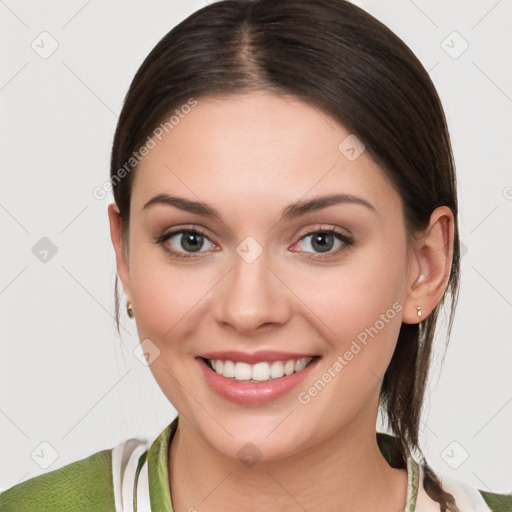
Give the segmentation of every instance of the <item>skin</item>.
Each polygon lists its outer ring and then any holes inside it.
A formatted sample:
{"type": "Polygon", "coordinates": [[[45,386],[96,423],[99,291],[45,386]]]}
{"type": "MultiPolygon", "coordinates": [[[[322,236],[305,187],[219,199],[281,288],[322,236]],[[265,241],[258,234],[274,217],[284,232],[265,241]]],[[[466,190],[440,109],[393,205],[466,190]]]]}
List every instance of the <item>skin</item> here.
{"type": "Polygon", "coordinates": [[[337,148],[350,132],[323,112],[295,98],[260,92],[234,96],[199,98],[197,106],[143,159],[134,177],[128,238],[123,240],[117,206],[110,204],[108,212],[118,271],[128,301],[132,302],[140,340],[148,339],[161,351],[150,367],[158,384],[180,415],[179,428],[169,450],[170,487],[174,512],[183,512],[194,506],[199,511],[240,511],[250,502],[252,511],[280,510],[395,511],[403,509],[406,493],[406,471],[390,468],[377,447],[375,433],[380,383],[394,351],[401,323],[419,323],[416,306],[421,306],[424,319],[440,301],[447,284],[452,258],[454,229],[452,212],[446,206],[434,210],[427,230],[407,237],[401,199],[382,170],[364,152],[354,161],[349,161],[337,148]],[[246,405],[232,403],[217,395],[206,382],[194,357],[211,350],[255,351],[268,349],[321,355],[319,365],[300,388],[271,403],[246,405]],[[297,400],[297,392],[307,390],[350,346],[356,336],[374,323],[396,303],[401,307],[357,355],[306,406],[297,400]],[[337,204],[293,219],[280,220],[281,212],[291,203],[335,192],[354,195],[371,203],[375,211],[358,204],[337,204]],[[220,221],[159,204],[143,210],[144,204],[160,192],[206,203],[222,214],[220,221]],[[153,240],[172,229],[199,229],[207,234],[201,252],[186,252],[178,234],[161,246],[153,240]],[[355,241],[350,247],[336,240],[326,260],[305,234],[332,227],[355,241]],[[254,262],[248,264],[235,250],[248,235],[254,238],[264,251],[254,262]],[[250,467],[242,463],[236,453],[250,441],[262,458],[250,467]],[[165,250],[165,245],[192,257],[188,259],[173,258],[165,250]]]}

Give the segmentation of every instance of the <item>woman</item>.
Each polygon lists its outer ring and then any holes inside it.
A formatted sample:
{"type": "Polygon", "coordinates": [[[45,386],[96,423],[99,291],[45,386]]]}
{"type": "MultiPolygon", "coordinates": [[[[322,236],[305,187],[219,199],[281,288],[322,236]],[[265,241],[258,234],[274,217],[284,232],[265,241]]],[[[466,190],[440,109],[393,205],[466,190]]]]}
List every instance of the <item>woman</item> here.
{"type": "Polygon", "coordinates": [[[129,441],[13,487],[0,496],[0,510],[95,510],[154,511],[315,510],[399,512],[512,510],[512,497],[493,495],[437,478],[422,457],[418,444],[420,416],[438,312],[449,294],[452,316],[456,304],[459,276],[459,248],[455,170],[443,109],[427,73],[409,49],[389,29],[357,7],[341,0],[221,1],[197,11],[165,36],[144,61],[129,89],[114,137],[110,176],[116,202],[108,207],[111,234],[128,315],[135,319],[141,345],[156,381],[180,415],[152,443],[129,441]],[[393,436],[374,433],[379,404],[385,410],[393,436]]]}

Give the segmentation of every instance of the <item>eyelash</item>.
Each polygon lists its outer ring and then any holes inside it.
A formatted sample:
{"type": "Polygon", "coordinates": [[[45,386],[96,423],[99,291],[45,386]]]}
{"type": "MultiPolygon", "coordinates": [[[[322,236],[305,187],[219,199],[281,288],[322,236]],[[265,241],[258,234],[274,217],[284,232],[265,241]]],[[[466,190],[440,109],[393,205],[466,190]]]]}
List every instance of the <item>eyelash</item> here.
{"type": "MultiPolygon", "coordinates": [[[[332,228],[316,228],[316,229],[309,231],[300,237],[299,242],[311,235],[318,234],[326,234],[334,236],[345,245],[332,252],[320,253],[316,253],[304,252],[304,257],[308,259],[323,260],[331,257],[340,253],[340,252],[349,248],[355,244],[354,240],[350,237],[332,228]]],[[[172,257],[180,259],[189,259],[199,257],[200,251],[196,256],[191,253],[185,253],[173,250],[164,244],[173,236],[186,233],[191,234],[197,234],[202,236],[209,240],[209,237],[203,232],[196,228],[191,228],[185,229],[181,228],[181,229],[169,232],[155,238],[154,243],[162,246],[172,257]]]]}

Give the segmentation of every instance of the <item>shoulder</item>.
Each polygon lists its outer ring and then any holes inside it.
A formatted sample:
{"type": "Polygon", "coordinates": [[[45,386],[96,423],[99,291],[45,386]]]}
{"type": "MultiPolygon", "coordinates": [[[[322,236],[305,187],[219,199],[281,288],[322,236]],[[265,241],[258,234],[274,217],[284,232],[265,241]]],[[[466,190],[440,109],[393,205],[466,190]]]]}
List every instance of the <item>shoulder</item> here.
{"type": "MultiPolygon", "coordinates": [[[[498,494],[480,490],[458,481],[448,478],[439,476],[443,489],[454,497],[457,506],[461,512],[512,512],[512,494],[498,494]]],[[[421,484],[418,494],[416,506],[416,512],[439,512],[439,504],[431,498],[423,486],[425,470],[421,466],[420,473],[420,480],[421,484]]]]}
{"type": "Polygon", "coordinates": [[[5,512],[28,512],[85,511],[103,510],[115,512],[112,479],[112,450],[104,450],[50,472],[38,476],[16,485],[0,494],[0,511],[5,512]]]}
{"type": "Polygon", "coordinates": [[[113,448],[97,452],[87,457],[18,484],[0,494],[0,511],[5,512],[92,512],[96,511],[111,512],[122,509],[123,496],[128,496],[133,490],[133,482],[141,459],[144,459],[147,452],[147,440],[130,439],[113,448]]]}
{"type": "Polygon", "coordinates": [[[480,494],[485,501],[489,508],[493,512],[512,512],[512,494],[499,494],[483,491],[479,491],[480,494]]]}

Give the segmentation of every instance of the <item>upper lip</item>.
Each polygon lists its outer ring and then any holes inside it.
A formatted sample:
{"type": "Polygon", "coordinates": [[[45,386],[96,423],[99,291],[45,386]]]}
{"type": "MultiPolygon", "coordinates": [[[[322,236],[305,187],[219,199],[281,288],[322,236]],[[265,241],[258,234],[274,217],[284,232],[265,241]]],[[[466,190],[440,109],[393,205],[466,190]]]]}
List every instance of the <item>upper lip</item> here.
{"type": "Polygon", "coordinates": [[[317,356],[313,354],[297,353],[265,350],[250,353],[246,352],[232,351],[218,351],[201,354],[199,357],[212,360],[229,360],[235,362],[244,362],[248,364],[255,364],[261,362],[286,361],[293,359],[300,359],[317,356]]]}

